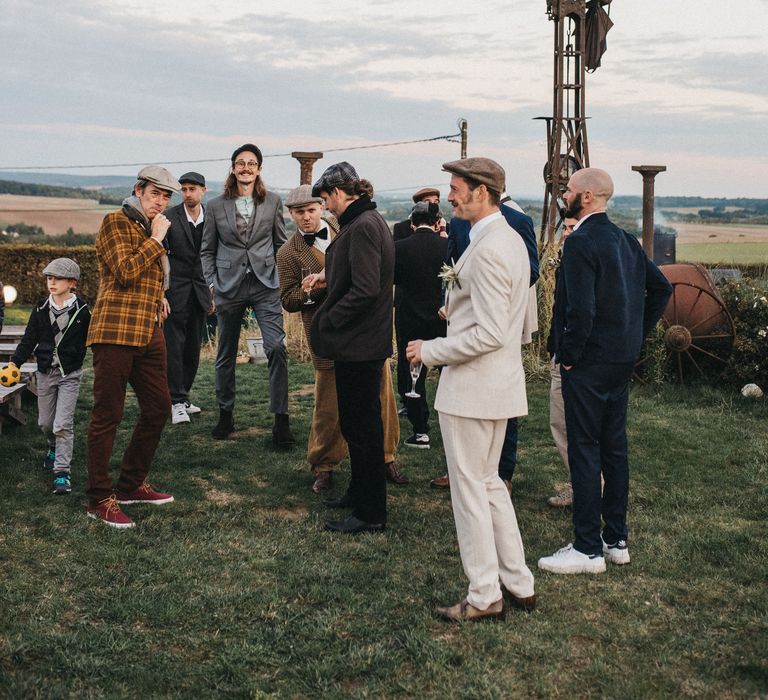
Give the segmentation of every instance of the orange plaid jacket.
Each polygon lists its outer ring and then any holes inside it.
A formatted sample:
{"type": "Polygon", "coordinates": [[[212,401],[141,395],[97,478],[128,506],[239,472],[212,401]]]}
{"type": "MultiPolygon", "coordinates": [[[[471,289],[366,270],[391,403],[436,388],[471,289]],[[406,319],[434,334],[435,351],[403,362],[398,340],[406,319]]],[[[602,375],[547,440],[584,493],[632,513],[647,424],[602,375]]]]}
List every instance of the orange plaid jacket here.
{"type": "Polygon", "coordinates": [[[144,346],[149,343],[158,317],[159,304],[163,296],[163,275],[160,259],[164,252],[163,244],[149,237],[147,231],[138,223],[130,219],[121,209],[107,215],[103,221],[96,239],[96,247],[100,278],[99,288],[86,344],[106,343],[119,345],[144,346]]]}

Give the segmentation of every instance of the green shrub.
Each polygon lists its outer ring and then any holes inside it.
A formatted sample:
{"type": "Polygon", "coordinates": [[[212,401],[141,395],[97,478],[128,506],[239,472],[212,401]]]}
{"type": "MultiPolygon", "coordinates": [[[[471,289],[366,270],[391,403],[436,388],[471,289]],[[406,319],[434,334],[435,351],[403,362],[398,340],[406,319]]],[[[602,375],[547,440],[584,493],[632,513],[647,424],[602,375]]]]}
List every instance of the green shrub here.
{"type": "Polygon", "coordinates": [[[765,390],[768,389],[768,282],[744,279],[739,281],[730,282],[720,288],[726,305],[734,320],[736,328],[736,339],[733,351],[722,378],[735,383],[755,383],[765,390]]]}

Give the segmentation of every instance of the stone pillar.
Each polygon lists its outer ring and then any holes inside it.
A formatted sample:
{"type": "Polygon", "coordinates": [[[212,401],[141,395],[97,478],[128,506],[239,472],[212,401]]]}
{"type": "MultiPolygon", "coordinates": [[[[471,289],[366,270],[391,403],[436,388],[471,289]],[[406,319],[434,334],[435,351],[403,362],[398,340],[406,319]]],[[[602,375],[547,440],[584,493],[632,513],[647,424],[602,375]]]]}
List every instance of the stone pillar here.
{"type": "Polygon", "coordinates": [[[296,151],[291,153],[291,156],[299,161],[300,165],[300,184],[312,184],[312,172],[314,163],[323,157],[323,152],[300,152],[296,151]]]}
{"type": "Polygon", "coordinates": [[[644,250],[649,258],[653,261],[654,251],[654,194],[655,178],[658,173],[666,171],[666,166],[641,165],[639,166],[632,166],[632,170],[641,173],[643,180],[643,219],[642,242],[644,250]]]}

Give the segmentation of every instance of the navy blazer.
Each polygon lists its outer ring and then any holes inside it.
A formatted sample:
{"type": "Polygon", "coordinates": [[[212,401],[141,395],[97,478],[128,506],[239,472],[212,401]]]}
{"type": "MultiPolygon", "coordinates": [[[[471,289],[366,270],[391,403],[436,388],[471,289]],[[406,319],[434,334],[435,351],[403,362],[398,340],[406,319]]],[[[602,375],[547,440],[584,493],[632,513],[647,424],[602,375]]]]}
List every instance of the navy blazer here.
{"type": "MultiPolygon", "coordinates": [[[[500,206],[500,210],[507,222],[522,238],[528,253],[530,268],[530,287],[538,280],[539,272],[538,247],[531,217],[503,203],[500,206]]],[[[453,217],[450,223],[448,239],[448,248],[446,261],[451,265],[456,262],[469,244],[469,233],[472,225],[467,221],[453,217]]]]}
{"type": "Polygon", "coordinates": [[[166,293],[172,312],[178,307],[184,307],[193,297],[204,310],[209,307],[211,295],[203,274],[200,252],[201,243],[195,244],[191,226],[187,219],[184,204],[182,203],[167,210],[166,215],[171,224],[166,237],[170,267],[170,285],[166,293]]]}
{"type": "Polygon", "coordinates": [[[555,352],[555,359],[563,365],[576,365],[583,362],[604,363],[630,363],[637,360],[644,339],[655,326],[664,310],[673,289],[658,267],[645,254],[638,240],[613,224],[605,213],[595,213],[590,216],[566,239],[556,287],[552,329],[553,337],[550,346],[555,352]]]}

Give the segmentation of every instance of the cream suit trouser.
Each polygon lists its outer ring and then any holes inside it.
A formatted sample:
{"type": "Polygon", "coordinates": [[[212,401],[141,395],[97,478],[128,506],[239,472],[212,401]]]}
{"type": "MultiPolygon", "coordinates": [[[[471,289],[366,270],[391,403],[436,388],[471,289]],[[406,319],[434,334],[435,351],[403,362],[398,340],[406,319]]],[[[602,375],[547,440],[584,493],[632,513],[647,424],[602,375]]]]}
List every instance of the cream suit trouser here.
{"type": "Polygon", "coordinates": [[[498,465],[508,419],[489,420],[460,417],[440,412],[439,416],[451,487],[450,492],[462,564],[469,581],[468,602],[482,611],[501,598],[500,582],[516,597],[528,597],[534,594],[534,577],[525,562],[524,551],[514,509],[507,490],[498,475],[498,465]]]}

